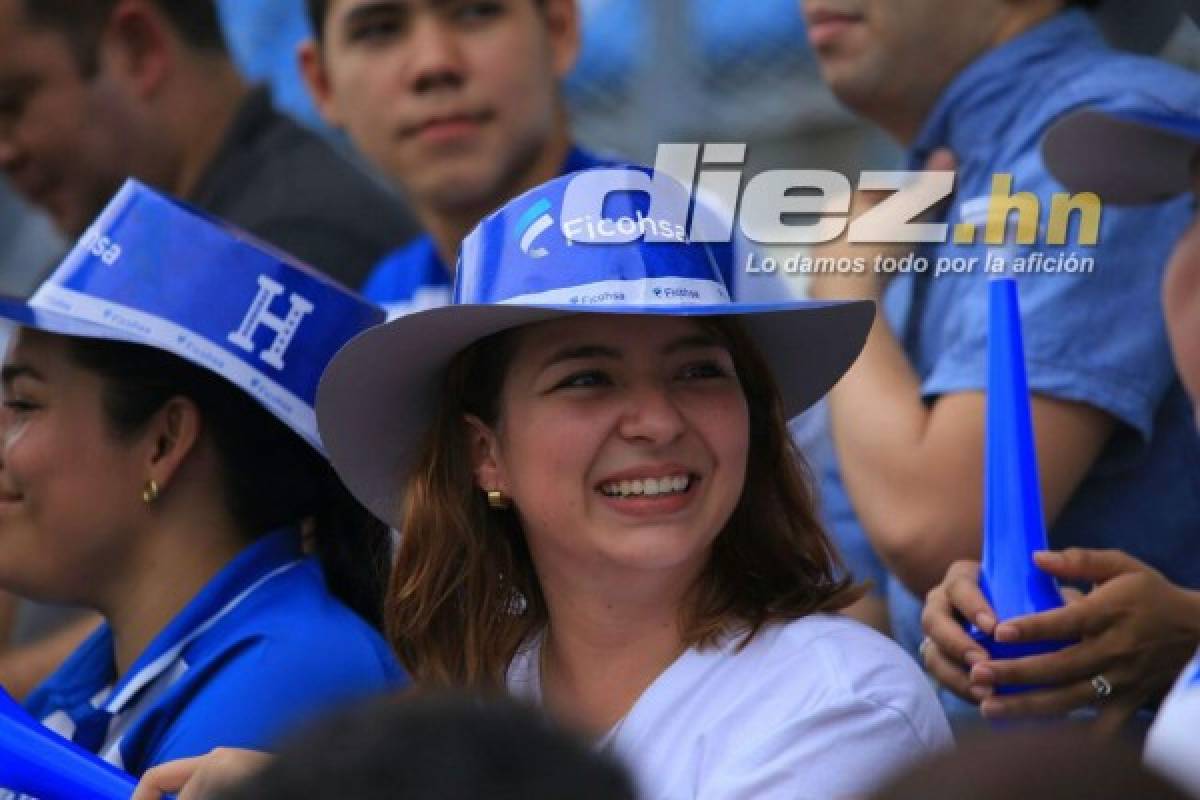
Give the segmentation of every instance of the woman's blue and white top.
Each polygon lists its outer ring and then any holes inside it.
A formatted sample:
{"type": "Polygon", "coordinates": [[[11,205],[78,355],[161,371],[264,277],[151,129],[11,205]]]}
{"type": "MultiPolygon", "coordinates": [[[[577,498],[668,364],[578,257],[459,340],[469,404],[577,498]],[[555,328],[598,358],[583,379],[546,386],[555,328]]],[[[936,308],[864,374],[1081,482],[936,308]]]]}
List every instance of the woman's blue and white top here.
{"type": "Polygon", "coordinates": [[[405,678],[386,643],[374,629],[329,593],[317,560],[303,554],[297,530],[274,531],[248,546],[204,587],[152,641],[124,676],[115,675],[113,633],[105,623],[25,703],[30,713],[54,730],[135,776],[159,763],[206,753],[217,746],[265,749],[299,723],[336,704],[401,685],[405,678]]]}

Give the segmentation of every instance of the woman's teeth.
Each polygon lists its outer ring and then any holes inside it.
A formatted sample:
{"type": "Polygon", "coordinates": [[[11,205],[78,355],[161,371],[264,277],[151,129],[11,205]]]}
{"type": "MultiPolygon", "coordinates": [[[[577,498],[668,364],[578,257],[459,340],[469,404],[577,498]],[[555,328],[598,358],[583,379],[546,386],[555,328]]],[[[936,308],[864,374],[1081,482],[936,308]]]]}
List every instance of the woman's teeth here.
{"type": "Polygon", "coordinates": [[[652,478],[616,481],[602,485],[601,490],[604,495],[612,497],[653,496],[684,492],[690,487],[691,478],[687,475],[678,475],[659,478],[652,478]]]}

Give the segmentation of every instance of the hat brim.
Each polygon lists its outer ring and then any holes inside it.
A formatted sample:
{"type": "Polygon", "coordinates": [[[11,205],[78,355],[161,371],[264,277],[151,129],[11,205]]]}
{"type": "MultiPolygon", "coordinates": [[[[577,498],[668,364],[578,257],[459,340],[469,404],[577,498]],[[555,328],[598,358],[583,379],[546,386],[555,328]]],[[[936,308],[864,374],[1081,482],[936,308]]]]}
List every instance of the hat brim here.
{"type": "Polygon", "coordinates": [[[1049,128],[1042,143],[1043,158],[1051,174],[1072,192],[1094,192],[1105,202],[1117,204],[1139,204],[1159,202],[1189,191],[1191,187],[1191,165],[1200,147],[1200,119],[1179,114],[1135,112],[1102,112],[1094,110],[1080,110],[1064,116],[1049,128]]]}
{"type": "Polygon", "coordinates": [[[790,418],[810,406],[832,388],[861,352],[874,316],[874,304],[868,301],[832,303],[796,302],[785,304],[690,306],[639,308],[581,308],[577,306],[454,305],[417,312],[365,331],[342,348],[325,371],[317,391],[318,426],[330,459],[343,481],[363,505],[388,524],[397,526],[403,486],[433,415],[444,371],[455,354],[480,339],[515,327],[585,313],[704,317],[737,316],[757,343],[778,382],[786,413],[790,418]]]}
{"type": "Polygon", "coordinates": [[[133,336],[123,334],[120,330],[99,325],[70,316],[32,307],[26,300],[16,297],[0,295],[0,320],[7,320],[20,326],[50,333],[61,335],[135,342],[140,341],[133,336]]]}
{"type": "MultiPolygon", "coordinates": [[[[223,380],[250,396],[268,413],[274,416],[323,456],[325,452],[316,432],[315,418],[303,425],[297,424],[293,417],[280,413],[275,406],[265,401],[264,397],[278,397],[287,391],[271,386],[266,378],[258,378],[263,385],[269,387],[270,393],[256,391],[257,386],[227,364],[220,370],[182,349],[174,347],[168,342],[150,340],[144,335],[121,327],[104,325],[70,315],[32,306],[24,299],[0,295],[0,321],[7,321],[22,327],[56,335],[129,343],[166,352],[206,370],[212,374],[215,380],[223,380]]],[[[316,411],[308,410],[309,417],[314,418],[316,411]]],[[[196,335],[197,342],[203,337],[196,335]]]]}

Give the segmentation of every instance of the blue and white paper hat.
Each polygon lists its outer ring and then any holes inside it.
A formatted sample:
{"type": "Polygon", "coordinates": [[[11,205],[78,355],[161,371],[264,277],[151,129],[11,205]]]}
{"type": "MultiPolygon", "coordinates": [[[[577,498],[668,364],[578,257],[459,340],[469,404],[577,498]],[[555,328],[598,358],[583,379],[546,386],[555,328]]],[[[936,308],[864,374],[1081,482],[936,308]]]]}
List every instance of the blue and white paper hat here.
{"type": "Polygon", "coordinates": [[[238,386],[322,453],[314,412],[316,388],[322,371],[339,348],[355,335],[384,319],[382,310],[286,255],[217,220],[131,180],[125,184],[50,277],[37,290],[30,300],[0,299],[0,316],[28,327],[57,334],[125,341],[166,350],[209,370],[238,386]]]}
{"type": "Polygon", "coordinates": [[[688,199],[680,184],[635,168],[591,170],[558,178],[519,197],[485,219],[463,242],[451,305],[406,315],[359,335],[334,358],[321,381],[317,406],[321,433],[336,471],[359,500],[383,521],[395,525],[403,485],[433,413],[444,371],[455,354],[482,338],[515,327],[581,313],[624,315],[739,316],[772,368],[789,417],[799,413],[826,393],[858,357],[874,315],[871,302],[830,303],[800,302],[749,305],[733,303],[707,245],[685,243],[688,199]],[[645,203],[649,187],[656,202],[645,203]]]}

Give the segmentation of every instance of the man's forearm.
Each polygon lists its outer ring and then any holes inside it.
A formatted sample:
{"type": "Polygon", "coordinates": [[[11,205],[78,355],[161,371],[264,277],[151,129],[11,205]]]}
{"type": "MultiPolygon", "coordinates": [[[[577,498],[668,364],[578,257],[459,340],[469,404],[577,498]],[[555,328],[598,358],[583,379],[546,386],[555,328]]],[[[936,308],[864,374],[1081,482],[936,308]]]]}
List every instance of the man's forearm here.
{"type": "Polygon", "coordinates": [[[830,395],[831,423],[843,480],[861,523],[886,564],[913,590],[922,591],[936,584],[954,558],[978,555],[979,485],[972,477],[981,473],[980,447],[967,444],[951,457],[930,458],[927,445],[934,415],[922,400],[920,380],[884,319],[877,318],[861,357],[830,395]],[[947,492],[946,478],[961,488],[947,492]]]}

